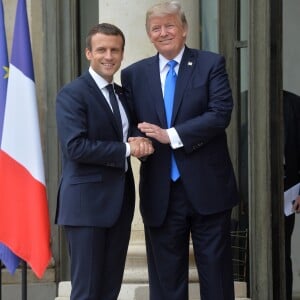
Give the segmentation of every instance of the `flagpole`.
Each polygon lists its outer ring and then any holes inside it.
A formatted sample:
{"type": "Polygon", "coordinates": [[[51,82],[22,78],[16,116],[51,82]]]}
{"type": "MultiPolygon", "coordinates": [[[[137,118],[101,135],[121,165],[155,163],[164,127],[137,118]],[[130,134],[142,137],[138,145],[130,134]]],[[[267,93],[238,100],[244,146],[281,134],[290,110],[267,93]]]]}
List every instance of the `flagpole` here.
{"type": "MultiPolygon", "coordinates": [[[[22,300],[27,300],[27,265],[26,261],[22,260],[22,300]]],[[[1,300],[1,297],[0,299],[1,300]]]]}

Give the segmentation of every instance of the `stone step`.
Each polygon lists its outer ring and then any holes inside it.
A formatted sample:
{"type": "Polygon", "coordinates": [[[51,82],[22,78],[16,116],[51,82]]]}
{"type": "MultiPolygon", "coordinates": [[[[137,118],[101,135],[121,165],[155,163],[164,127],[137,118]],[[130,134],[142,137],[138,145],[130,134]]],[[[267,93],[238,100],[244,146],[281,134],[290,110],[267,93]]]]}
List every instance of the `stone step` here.
{"type": "MultiPolygon", "coordinates": [[[[144,300],[148,299],[148,284],[142,284],[124,283],[121,289],[118,300],[144,300]]],[[[58,290],[58,297],[55,298],[55,300],[70,300],[71,283],[68,281],[64,282],[60,282],[58,290]]],[[[246,298],[246,282],[235,282],[235,288],[236,300],[245,300],[250,298],[246,298]]],[[[199,300],[199,285],[196,283],[190,283],[189,290],[190,300],[199,300]]]]}
{"type": "MultiPolygon", "coordinates": [[[[54,300],[57,294],[57,286],[55,282],[43,283],[45,282],[33,283],[29,283],[28,281],[27,286],[27,299],[34,300],[54,300]]],[[[15,284],[3,284],[1,288],[1,294],[0,299],[10,300],[23,299],[23,295],[22,285],[19,283],[15,284]]],[[[70,298],[63,298],[65,300],[70,298]]]]}
{"type": "MultiPolygon", "coordinates": [[[[148,299],[148,275],[147,266],[146,249],[144,243],[133,242],[129,246],[124,275],[123,282],[118,300],[144,300],[148,299]]],[[[195,265],[192,246],[190,246],[189,273],[189,296],[190,300],[199,300],[199,288],[197,271],[195,265]]],[[[60,282],[58,289],[58,297],[54,300],[69,300],[71,288],[71,284],[68,280],[67,282],[60,282]]],[[[235,282],[235,290],[236,300],[246,300],[247,290],[246,282],[235,282]]]]}
{"type": "MultiPolygon", "coordinates": [[[[125,266],[123,282],[126,283],[141,284],[148,283],[148,274],[147,265],[146,248],[145,243],[139,243],[133,242],[135,243],[130,244],[128,249],[128,253],[126,261],[126,266],[125,266]]],[[[198,275],[196,267],[194,260],[193,249],[191,244],[189,254],[190,252],[189,263],[189,282],[193,283],[198,282],[198,275]]]]}

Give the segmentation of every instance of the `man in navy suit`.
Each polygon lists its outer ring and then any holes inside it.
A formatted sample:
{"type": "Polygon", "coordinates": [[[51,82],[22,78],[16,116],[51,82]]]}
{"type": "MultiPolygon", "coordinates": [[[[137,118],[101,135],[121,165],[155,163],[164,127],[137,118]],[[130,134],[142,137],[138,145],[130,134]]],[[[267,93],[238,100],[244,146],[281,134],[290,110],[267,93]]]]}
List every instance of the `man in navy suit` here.
{"type": "MultiPolygon", "coordinates": [[[[283,91],[283,101],[284,123],[284,190],[287,190],[300,182],[300,97],[293,93],[287,91],[283,91]]],[[[293,275],[291,253],[292,234],[294,229],[295,221],[295,213],[293,213],[288,216],[285,216],[285,254],[286,276],[286,300],[292,300],[293,282],[293,275]]],[[[295,200],[293,207],[294,212],[300,213],[300,195],[295,200]]]]}
{"type": "Polygon", "coordinates": [[[185,45],[188,27],[184,13],[178,1],[169,1],[152,6],[146,13],[146,29],[150,40],[158,51],[156,55],[133,64],[122,71],[121,76],[123,87],[131,102],[140,133],[152,139],[155,153],[142,162],[140,172],[140,206],[145,229],[151,300],[188,300],[188,267],[190,234],[192,239],[195,258],[199,276],[201,300],[234,300],[230,230],[232,208],[238,203],[236,182],[228,150],[225,130],[230,121],[233,101],[226,71],[224,58],[217,54],[191,49],[185,45]],[[175,60],[176,86],[171,121],[168,125],[164,100],[169,90],[164,91],[167,81],[169,68],[168,61],[175,60]],[[170,179],[172,155],[175,160],[179,172],[178,179],[170,179]]]}
{"type": "Polygon", "coordinates": [[[56,105],[58,135],[62,151],[62,173],[58,196],[56,222],[64,228],[68,243],[71,265],[71,281],[72,287],[71,300],[116,300],[120,291],[134,210],[134,182],[129,157],[133,155],[139,157],[151,154],[153,150],[151,143],[147,138],[137,139],[128,143],[127,139],[131,131],[131,123],[125,99],[121,87],[113,82],[113,76],[120,66],[123,58],[125,39],[120,29],[111,24],[103,23],[91,28],[86,40],[86,56],[90,63],[90,67],[88,71],[61,89],[58,94],[56,105]]]}

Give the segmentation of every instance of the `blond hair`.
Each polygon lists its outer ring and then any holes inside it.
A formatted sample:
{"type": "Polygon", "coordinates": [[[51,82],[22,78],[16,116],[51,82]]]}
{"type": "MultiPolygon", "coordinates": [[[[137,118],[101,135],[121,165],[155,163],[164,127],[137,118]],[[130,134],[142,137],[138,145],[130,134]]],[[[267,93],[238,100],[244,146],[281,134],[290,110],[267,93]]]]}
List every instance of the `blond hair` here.
{"type": "Polygon", "coordinates": [[[180,20],[184,28],[188,26],[185,14],[181,7],[181,5],[179,1],[173,0],[172,1],[168,1],[161,3],[156,4],[149,8],[146,13],[146,29],[148,33],[149,31],[149,19],[152,17],[162,17],[166,15],[177,15],[180,20]]]}

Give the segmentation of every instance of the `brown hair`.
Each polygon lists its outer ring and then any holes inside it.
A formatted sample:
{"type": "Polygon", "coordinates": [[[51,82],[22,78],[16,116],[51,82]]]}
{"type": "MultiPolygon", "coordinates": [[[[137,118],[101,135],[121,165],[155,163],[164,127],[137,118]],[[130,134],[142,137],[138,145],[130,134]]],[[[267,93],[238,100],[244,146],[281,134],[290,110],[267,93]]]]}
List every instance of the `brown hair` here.
{"type": "Polygon", "coordinates": [[[123,41],[122,50],[124,50],[125,44],[125,37],[122,31],[116,26],[112,24],[106,23],[101,23],[93,26],[88,33],[87,37],[86,38],[86,48],[88,48],[91,52],[91,40],[92,36],[98,33],[101,33],[105,35],[110,35],[121,36],[121,37],[123,41]]]}

